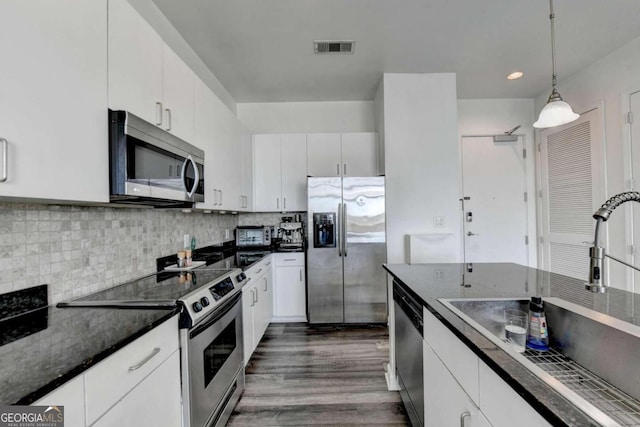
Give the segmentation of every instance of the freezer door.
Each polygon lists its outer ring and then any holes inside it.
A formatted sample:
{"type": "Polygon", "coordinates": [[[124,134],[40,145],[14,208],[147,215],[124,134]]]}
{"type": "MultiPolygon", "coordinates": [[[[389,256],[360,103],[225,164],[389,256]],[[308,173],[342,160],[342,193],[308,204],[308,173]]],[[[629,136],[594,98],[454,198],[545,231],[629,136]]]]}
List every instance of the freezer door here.
{"type": "Polygon", "coordinates": [[[309,233],[307,256],[307,295],[308,317],[310,323],[344,323],[343,306],[343,276],[341,231],[342,193],[341,177],[308,177],[308,216],[307,221],[309,233]],[[315,231],[326,233],[327,227],[317,227],[314,223],[314,213],[316,220],[325,222],[333,220],[333,228],[335,232],[335,245],[325,244],[330,240],[324,237],[315,239],[313,235],[315,231]],[[319,244],[314,244],[314,240],[318,240],[319,244]]]}
{"type": "Polygon", "coordinates": [[[346,219],[343,231],[344,287],[345,323],[370,323],[387,322],[387,306],[386,275],[382,267],[386,260],[385,203],[385,186],[384,177],[350,177],[343,179],[343,211],[341,216],[346,219]]]}

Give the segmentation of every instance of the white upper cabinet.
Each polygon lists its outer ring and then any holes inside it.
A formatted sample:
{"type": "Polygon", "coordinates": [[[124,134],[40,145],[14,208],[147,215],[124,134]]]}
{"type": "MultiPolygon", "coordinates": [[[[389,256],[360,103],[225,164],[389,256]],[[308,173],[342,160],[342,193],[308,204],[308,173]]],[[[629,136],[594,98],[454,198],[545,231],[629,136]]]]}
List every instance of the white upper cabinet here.
{"type": "Polygon", "coordinates": [[[163,111],[163,128],[175,135],[189,142],[193,141],[194,133],[194,106],[195,102],[194,97],[194,75],[190,68],[186,65],[174,51],[167,46],[163,44],[162,55],[162,89],[163,111]]]}
{"type": "Polygon", "coordinates": [[[109,99],[108,104],[111,109],[129,111],[187,141],[192,142],[194,131],[194,75],[188,66],[166,45],[155,31],[126,0],[109,0],[108,67],[109,80],[108,91],[109,99]]]}
{"type": "Polygon", "coordinates": [[[240,141],[241,159],[241,205],[240,210],[249,212],[253,210],[254,203],[253,202],[253,150],[252,135],[247,129],[242,126],[241,129],[240,141]]]}
{"type": "Polygon", "coordinates": [[[280,149],[280,135],[274,134],[268,134],[266,135],[254,135],[254,209],[259,212],[278,211],[282,211],[281,202],[281,172],[280,149]]]}
{"type": "Polygon", "coordinates": [[[198,208],[238,211],[241,206],[241,175],[242,171],[241,156],[241,146],[242,128],[238,120],[231,112],[200,79],[195,77],[195,130],[194,143],[205,151],[205,202],[198,204],[198,208]]]}
{"type": "Polygon", "coordinates": [[[375,176],[379,174],[378,167],[377,133],[318,133],[308,135],[307,143],[308,159],[308,176],[375,176]]]}
{"type": "Polygon", "coordinates": [[[262,135],[254,135],[254,182],[255,200],[254,211],[263,212],[306,211],[306,134],[264,134],[262,135]]]}
{"type": "Polygon", "coordinates": [[[91,202],[109,202],[107,126],[107,59],[106,55],[107,31],[107,16],[106,1],[67,0],[63,1],[34,0],[20,1],[0,1],[0,24],[3,35],[0,39],[2,62],[0,66],[0,197],[91,202]]]}
{"type": "Polygon", "coordinates": [[[308,172],[308,176],[341,176],[341,135],[338,133],[320,133],[316,134],[309,134],[307,138],[308,172]]]}
{"type": "Polygon", "coordinates": [[[343,176],[363,177],[370,176],[375,176],[379,174],[378,167],[378,157],[377,134],[370,131],[370,133],[342,133],[342,172],[343,176]]]}
{"type": "Polygon", "coordinates": [[[302,134],[289,134],[282,135],[280,148],[281,162],[282,196],[282,207],[284,211],[305,211],[307,206],[307,165],[305,161],[307,157],[306,140],[306,135],[302,134]]]}

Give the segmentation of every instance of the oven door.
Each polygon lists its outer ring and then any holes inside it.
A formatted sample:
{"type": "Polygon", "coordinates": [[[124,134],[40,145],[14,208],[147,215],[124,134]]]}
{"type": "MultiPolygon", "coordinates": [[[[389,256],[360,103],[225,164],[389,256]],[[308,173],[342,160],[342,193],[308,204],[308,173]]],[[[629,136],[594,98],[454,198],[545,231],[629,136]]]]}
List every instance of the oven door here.
{"type": "Polygon", "coordinates": [[[241,299],[241,291],[217,311],[188,332],[187,365],[182,367],[188,371],[188,384],[189,402],[185,409],[189,407],[190,427],[197,427],[209,426],[214,423],[228,402],[231,395],[239,395],[240,390],[232,390],[236,383],[236,379],[243,366],[242,308],[241,299]]]}

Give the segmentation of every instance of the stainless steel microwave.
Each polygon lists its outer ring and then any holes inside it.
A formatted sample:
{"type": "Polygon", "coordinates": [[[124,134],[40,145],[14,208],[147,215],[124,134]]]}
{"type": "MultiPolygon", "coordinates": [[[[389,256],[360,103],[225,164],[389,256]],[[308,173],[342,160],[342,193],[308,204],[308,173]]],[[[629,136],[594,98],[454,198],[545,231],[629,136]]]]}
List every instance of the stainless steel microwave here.
{"type": "Polygon", "coordinates": [[[204,151],[182,140],[160,128],[128,112],[109,110],[109,150],[110,172],[110,200],[114,203],[142,205],[157,207],[193,207],[194,202],[204,202],[204,151]]]}

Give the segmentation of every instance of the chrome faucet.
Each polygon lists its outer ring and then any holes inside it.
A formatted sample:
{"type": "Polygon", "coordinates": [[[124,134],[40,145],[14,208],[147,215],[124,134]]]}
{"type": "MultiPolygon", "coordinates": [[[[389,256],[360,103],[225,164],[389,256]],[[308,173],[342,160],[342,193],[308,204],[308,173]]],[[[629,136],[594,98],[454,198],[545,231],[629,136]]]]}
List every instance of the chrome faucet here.
{"type": "Polygon", "coordinates": [[[633,269],[640,271],[640,268],[637,267],[615,257],[606,254],[604,247],[598,245],[599,230],[601,223],[608,220],[613,210],[622,204],[629,201],[640,202],[640,192],[631,191],[621,193],[610,198],[594,213],[593,218],[596,219],[594,242],[594,246],[590,247],[589,253],[590,257],[589,278],[589,282],[585,284],[585,288],[595,293],[605,293],[608,287],[605,282],[604,257],[609,258],[633,269]]]}

